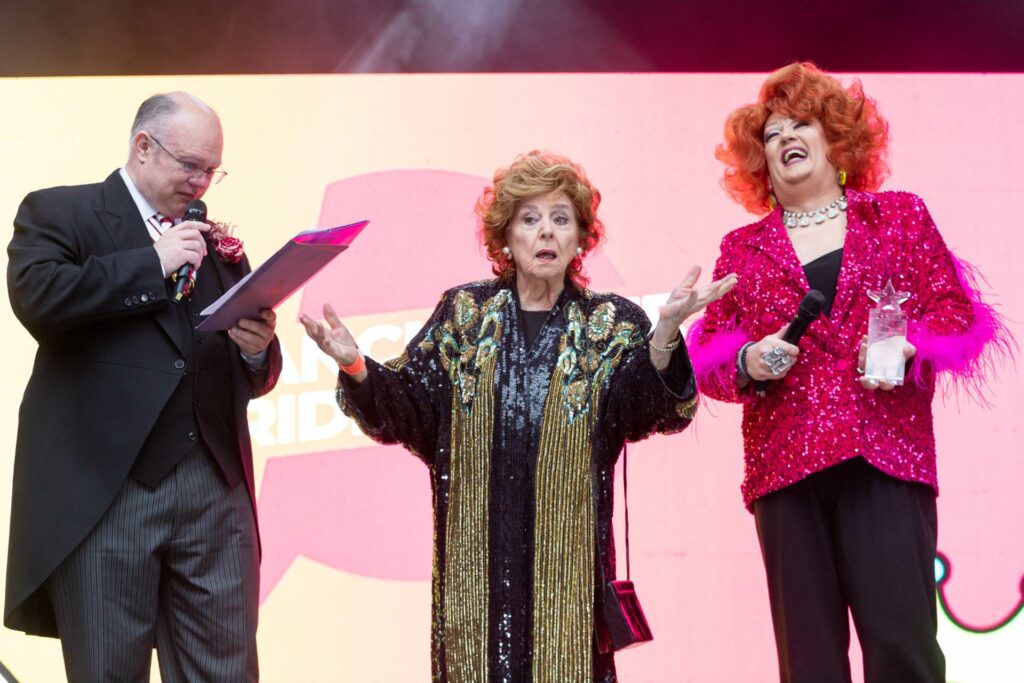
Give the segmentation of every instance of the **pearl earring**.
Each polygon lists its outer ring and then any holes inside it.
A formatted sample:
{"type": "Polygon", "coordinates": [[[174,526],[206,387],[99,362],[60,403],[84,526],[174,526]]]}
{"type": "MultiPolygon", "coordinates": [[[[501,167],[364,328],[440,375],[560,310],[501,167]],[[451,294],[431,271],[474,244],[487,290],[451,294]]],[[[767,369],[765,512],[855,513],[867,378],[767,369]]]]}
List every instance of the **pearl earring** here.
{"type": "Polygon", "coordinates": [[[501,250],[503,254],[507,256],[511,254],[511,250],[508,246],[504,246],[501,250]]]}
{"type": "Polygon", "coordinates": [[[577,246],[575,252],[577,256],[582,255],[583,251],[581,247],[577,246]]]}

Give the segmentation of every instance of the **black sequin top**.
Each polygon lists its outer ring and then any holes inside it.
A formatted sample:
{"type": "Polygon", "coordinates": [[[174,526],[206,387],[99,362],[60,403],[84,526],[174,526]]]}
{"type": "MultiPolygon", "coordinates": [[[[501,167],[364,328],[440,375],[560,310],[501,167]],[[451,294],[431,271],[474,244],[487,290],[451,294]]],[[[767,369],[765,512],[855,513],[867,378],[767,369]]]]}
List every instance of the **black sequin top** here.
{"type": "Polygon", "coordinates": [[[679,345],[664,376],[651,365],[646,337],[650,324],[640,307],[623,298],[567,286],[543,322],[532,345],[528,345],[514,287],[492,279],[446,291],[430,319],[400,357],[381,365],[367,358],[368,379],[357,387],[346,375],[339,375],[338,404],[369,436],[382,443],[403,443],[429,467],[433,492],[434,546],[432,641],[432,680],[439,682],[492,682],[609,683],[616,680],[613,656],[598,653],[594,638],[599,595],[594,543],[607,578],[616,576],[611,524],[614,464],[624,442],[685,429],[696,409],[695,383],[685,345],[679,345]]]}

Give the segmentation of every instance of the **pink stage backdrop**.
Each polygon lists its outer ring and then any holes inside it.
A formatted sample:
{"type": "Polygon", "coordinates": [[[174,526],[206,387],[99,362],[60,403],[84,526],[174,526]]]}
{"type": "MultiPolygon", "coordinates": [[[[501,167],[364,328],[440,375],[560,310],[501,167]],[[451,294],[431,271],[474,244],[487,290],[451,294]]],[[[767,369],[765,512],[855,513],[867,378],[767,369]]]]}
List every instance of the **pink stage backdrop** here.
{"type": "MultiPolygon", "coordinates": [[[[400,448],[375,446],[336,409],[333,396],[334,368],[301,333],[295,317],[332,302],[369,354],[380,360],[398,354],[447,287],[490,275],[475,236],[473,203],[495,169],[532,148],[556,149],[581,163],[605,196],[602,213],[610,239],[588,262],[594,289],[612,289],[641,303],[651,314],[692,263],[711,270],[724,232],[755,219],[726,199],[713,153],[727,112],[755,96],[763,75],[371,76],[0,81],[4,102],[19,101],[21,112],[0,114],[15,140],[3,140],[2,157],[24,172],[3,185],[0,201],[10,216],[24,192],[44,185],[95,181],[121,163],[134,106],[150,92],[180,87],[194,91],[222,112],[229,179],[207,196],[212,217],[236,223],[256,262],[300,228],[372,221],[351,248],[278,312],[286,366],[277,390],[251,405],[250,420],[256,449],[263,552],[260,647],[264,678],[271,681],[427,681],[431,515],[426,468],[400,448]],[[84,107],[71,125],[50,103],[69,101],[84,107]],[[72,166],[45,164],[47,145],[72,166]]],[[[656,641],[617,658],[623,681],[764,682],[776,680],[776,661],[761,562],[752,519],[740,502],[742,458],[737,407],[709,402],[689,432],[645,441],[630,451],[633,571],[656,641]]],[[[984,407],[956,395],[936,401],[940,478],[940,634],[953,682],[1019,680],[1024,670],[1022,604],[1024,484],[1018,415],[1024,407],[1024,380],[1018,367],[996,368],[984,407]]],[[[885,186],[922,194],[950,247],[988,277],[986,289],[1018,338],[1024,339],[1019,263],[1024,259],[1019,168],[1024,148],[1018,113],[1024,109],[1024,76],[872,74],[861,78],[892,125],[891,176],[885,186]]],[[[7,398],[2,462],[10,470],[17,399],[27,377],[33,344],[4,310],[4,328],[13,338],[3,350],[17,365],[7,398]]],[[[55,645],[5,632],[0,638],[0,659],[16,673],[54,672],[55,645]]]]}

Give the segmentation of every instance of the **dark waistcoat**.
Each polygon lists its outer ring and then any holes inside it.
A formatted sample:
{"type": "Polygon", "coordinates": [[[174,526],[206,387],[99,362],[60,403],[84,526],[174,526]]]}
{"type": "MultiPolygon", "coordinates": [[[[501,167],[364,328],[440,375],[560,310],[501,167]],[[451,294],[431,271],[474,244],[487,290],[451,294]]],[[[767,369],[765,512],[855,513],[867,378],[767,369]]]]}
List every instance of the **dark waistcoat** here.
{"type": "Polygon", "coordinates": [[[200,312],[223,292],[215,268],[200,269],[192,299],[173,302],[173,284],[167,280],[172,305],[177,315],[182,341],[182,356],[179,362],[184,373],[176,389],[168,401],[143,445],[131,471],[131,477],[153,488],[195,447],[200,447],[215,460],[228,485],[233,487],[243,479],[243,474],[232,412],[232,383],[229,368],[230,354],[239,352],[223,332],[205,332],[194,329],[201,320],[200,312]]]}

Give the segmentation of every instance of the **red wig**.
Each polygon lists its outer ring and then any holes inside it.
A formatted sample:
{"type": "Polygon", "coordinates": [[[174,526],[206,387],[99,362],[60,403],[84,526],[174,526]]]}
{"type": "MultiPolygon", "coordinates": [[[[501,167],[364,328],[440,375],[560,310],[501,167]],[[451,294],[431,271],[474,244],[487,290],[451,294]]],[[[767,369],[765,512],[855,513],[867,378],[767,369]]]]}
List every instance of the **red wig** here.
{"type": "Polygon", "coordinates": [[[511,166],[495,172],[492,186],[485,189],[476,205],[476,212],[480,219],[479,234],[495,275],[504,280],[511,280],[515,274],[515,262],[501,250],[507,245],[506,231],[523,201],[542,195],[562,193],[573,206],[579,229],[578,242],[583,252],[572,260],[566,274],[576,285],[584,287],[590,279],[582,271],[583,258],[604,239],[604,228],[596,213],[601,200],[600,192],[590,183],[581,167],[567,158],[550,152],[534,150],[515,159],[511,166]]]}
{"type": "Polygon", "coordinates": [[[771,114],[777,114],[800,121],[818,120],[822,126],[828,146],[828,158],[831,164],[847,173],[847,186],[857,190],[875,191],[889,173],[885,158],[888,141],[888,124],[879,113],[874,100],[864,95],[860,81],[856,80],[845,90],[837,79],[825,73],[809,62],[791,64],[770,74],[761,89],[757,102],[741,107],[730,114],[725,125],[725,142],[716,147],[715,157],[727,165],[723,178],[723,186],[730,196],[752,213],[760,215],[769,211],[768,174],[765,157],[763,135],[765,123],[771,114]]]}

